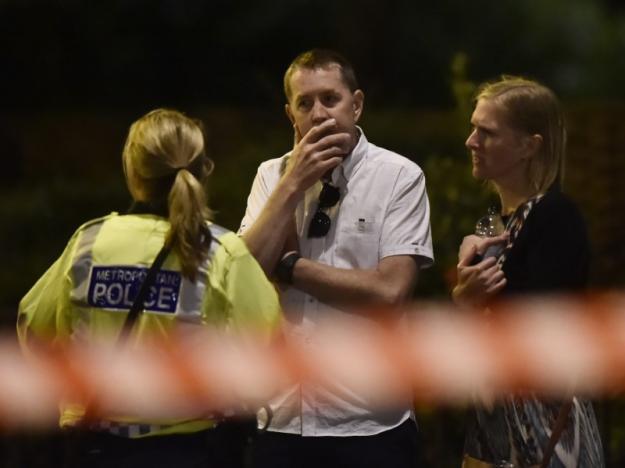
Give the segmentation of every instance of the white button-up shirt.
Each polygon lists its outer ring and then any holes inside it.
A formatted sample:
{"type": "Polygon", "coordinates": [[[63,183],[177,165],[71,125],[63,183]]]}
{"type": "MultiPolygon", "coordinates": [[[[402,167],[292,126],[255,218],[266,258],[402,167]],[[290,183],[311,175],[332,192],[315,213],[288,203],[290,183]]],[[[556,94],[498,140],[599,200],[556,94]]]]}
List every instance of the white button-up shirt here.
{"type": "MultiPolygon", "coordinates": [[[[308,190],[296,210],[296,226],[302,256],[333,267],[349,269],[374,269],[384,257],[398,255],[418,256],[422,267],[431,265],[433,257],[429,216],[429,206],[423,172],[415,163],[399,155],[369,143],[361,130],[359,140],[353,151],[332,174],[332,183],[340,189],[341,197],[336,206],[323,210],[331,218],[331,228],[325,237],[307,238],[309,224],[317,209],[319,195],[322,185],[320,181],[308,190]]],[[[410,390],[406,389],[405,400],[389,410],[378,411],[366,399],[337,382],[330,387],[310,389],[294,388],[274,401],[271,405],[274,413],[269,430],[312,436],[339,436],[372,435],[396,427],[411,415],[410,390]]],[[[289,326],[289,335],[314,350],[320,343],[315,343],[313,332],[327,318],[359,327],[373,326],[370,320],[334,308],[295,288],[289,288],[281,293],[281,300],[289,326]]],[[[260,165],[249,196],[246,212],[239,231],[243,233],[259,216],[267,200],[278,183],[289,153],[281,157],[264,162],[260,165]]]]}

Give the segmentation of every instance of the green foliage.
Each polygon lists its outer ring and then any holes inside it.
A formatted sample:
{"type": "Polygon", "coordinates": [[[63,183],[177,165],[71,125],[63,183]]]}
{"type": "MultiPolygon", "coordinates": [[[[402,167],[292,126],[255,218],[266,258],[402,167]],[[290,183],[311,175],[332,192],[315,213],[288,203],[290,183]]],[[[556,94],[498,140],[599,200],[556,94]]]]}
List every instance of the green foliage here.
{"type": "Polygon", "coordinates": [[[436,263],[432,270],[423,274],[422,279],[424,283],[421,287],[429,294],[437,295],[446,294],[453,286],[455,278],[455,266],[457,262],[457,250],[464,236],[473,233],[477,219],[485,213],[492,195],[482,186],[470,177],[471,170],[466,157],[462,158],[434,154],[427,159],[424,170],[427,175],[428,189],[432,216],[431,221],[436,263]]]}
{"type": "Polygon", "coordinates": [[[460,52],[453,56],[450,66],[450,85],[456,104],[454,111],[447,116],[447,132],[448,150],[446,154],[430,153],[422,166],[427,178],[428,195],[430,200],[432,233],[436,262],[432,270],[423,275],[421,287],[427,295],[446,296],[455,283],[455,266],[457,262],[457,250],[464,236],[473,233],[477,219],[485,213],[493,198],[491,191],[472,177],[470,160],[464,142],[469,132],[469,121],[473,109],[472,100],[476,85],[467,79],[468,56],[464,53],[460,52]]]}
{"type": "Polygon", "coordinates": [[[67,241],[75,229],[87,220],[126,208],[129,200],[126,190],[119,177],[97,180],[72,180],[62,177],[55,177],[46,184],[26,185],[0,192],[0,219],[5,220],[0,235],[0,244],[4,247],[3,260],[4,268],[0,269],[0,305],[8,310],[0,319],[0,326],[12,326],[14,322],[17,302],[61,253],[67,241]]]}

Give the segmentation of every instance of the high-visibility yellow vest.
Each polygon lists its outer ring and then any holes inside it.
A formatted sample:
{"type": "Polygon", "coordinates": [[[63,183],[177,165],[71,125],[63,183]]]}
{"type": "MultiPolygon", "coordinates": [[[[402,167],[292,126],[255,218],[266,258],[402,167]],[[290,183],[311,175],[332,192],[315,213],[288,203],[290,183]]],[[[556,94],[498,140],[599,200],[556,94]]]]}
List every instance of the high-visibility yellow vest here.
{"type": "MultiPolygon", "coordinates": [[[[88,343],[114,339],[119,332],[144,276],[163,245],[170,224],[164,217],[148,214],[112,215],[87,222],[75,232],[61,256],[37,282],[19,304],[18,335],[23,348],[28,348],[29,339],[84,341],[88,343]]],[[[242,241],[238,236],[214,224],[208,224],[213,238],[208,257],[199,268],[195,283],[182,276],[179,262],[174,252],[166,259],[150,291],[144,311],[133,329],[132,340],[140,343],[143,337],[161,335],[164,339],[175,323],[181,321],[202,326],[239,328],[252,327],[270,332],[277,327],[280,317],[280,307],[276,291],[242,241]]],[[[134,430],[119,433],[131,437],[171,433],[195,432],[214,426],[214,421],[202,419],[167,421],[138,421],[130,417],[114,417],[108,422],[114,428],[129,426],[134,430]],[[136,425],[142,425],[142,431],[135,430],[136,425]]],[[[83,416],[84,407],[65,403],[61,409],[60,426],[74,426],[83,416]]]]}

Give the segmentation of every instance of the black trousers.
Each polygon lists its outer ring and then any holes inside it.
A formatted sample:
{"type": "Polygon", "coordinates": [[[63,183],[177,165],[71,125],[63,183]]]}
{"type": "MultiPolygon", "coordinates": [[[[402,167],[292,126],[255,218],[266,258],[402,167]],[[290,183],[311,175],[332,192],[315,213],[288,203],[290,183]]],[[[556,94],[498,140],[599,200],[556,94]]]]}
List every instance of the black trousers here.
{"type": "Polygon", "coordinates": [[[65,463],[65,468],[214,468],[242,468],[245,464],[245,450],[246,440],[228,429],[223,431],[221,428],[202,431],[197,433],[154,436],[136,439],[130,439],[100,432],[78,431],[67,434],[67,452],[65,463]]]}
{"type": "Polygon", "coordinates": [[[398,427],[377,435],[349,437],[304,437],[297,435],[272,432],[267,432],[257,436],[251,450],[253,468],[388,468],[415,468],[419,466],[420,455],[417,428],[412,420],[408,420],[398,427]]]}

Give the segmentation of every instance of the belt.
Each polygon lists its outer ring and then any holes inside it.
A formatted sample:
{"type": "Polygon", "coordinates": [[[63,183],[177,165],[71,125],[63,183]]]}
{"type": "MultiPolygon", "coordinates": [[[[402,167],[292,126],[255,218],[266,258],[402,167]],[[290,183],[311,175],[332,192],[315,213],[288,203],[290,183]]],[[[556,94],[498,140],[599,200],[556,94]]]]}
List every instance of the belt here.
{"type": "Polygon", "coordinates": [[[486,462],[466,455],[463,458],[462,468],[493,468],[496,466],[492,463],[486,462]]]}
{"type": "Polygon", "coordinates": [[[103,432],[122,437],[133,438],[146,435],[155,432],[171,427],[170,425],[140,424],[129,424],[103,420],[98,420],[89,425],[89,430],[97,432],[103,432]]]}
{"type": "MultiPolygon", "coordinates": [[[[488,462],[483,461],[469,456],[465,454],[463,458],[462,468],[515,468],[515,465],[509,462],[502,461],[496,464],[488,462]]],[[[539,468],[539,465],[533,465],[529,468],[539,468]]]]}

